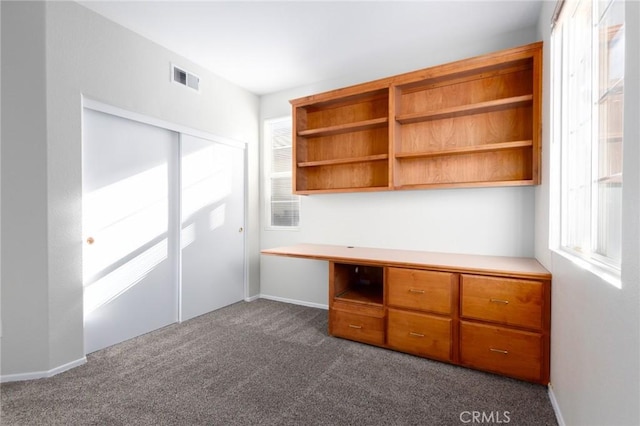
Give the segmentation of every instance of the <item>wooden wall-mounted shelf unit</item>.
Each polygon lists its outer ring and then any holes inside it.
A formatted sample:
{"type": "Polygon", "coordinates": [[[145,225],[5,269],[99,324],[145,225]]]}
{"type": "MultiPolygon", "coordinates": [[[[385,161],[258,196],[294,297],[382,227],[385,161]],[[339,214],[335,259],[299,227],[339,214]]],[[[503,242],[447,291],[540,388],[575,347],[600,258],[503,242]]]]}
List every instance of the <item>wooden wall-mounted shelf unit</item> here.
{"type": "Polygon", "coordinates": [[[540,183],[542,42],[532,44],[395,76],[358,85],[292,100],[294,142],[293,193],[302,194],[452,187],[535,185],[540,183]]]}
{"type": "Polygon", "coordinates": [[[365,91],[352,94],[341,93],[338,97],[316,101],[294,108],[293,114],[295,138],[294,149],[294,180],[297,193],[379,190],[388,189],[389,183],[388,92],[388,88],[371,88],[365,91]]]}

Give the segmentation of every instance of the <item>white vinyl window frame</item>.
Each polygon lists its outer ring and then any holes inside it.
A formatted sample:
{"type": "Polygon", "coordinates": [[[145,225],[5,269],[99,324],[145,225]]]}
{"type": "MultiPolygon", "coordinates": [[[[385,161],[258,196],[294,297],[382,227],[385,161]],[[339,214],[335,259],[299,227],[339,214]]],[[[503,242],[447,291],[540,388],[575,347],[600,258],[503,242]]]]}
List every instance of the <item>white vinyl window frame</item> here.
{"type": "Polygon", "coordinates": [[[264,175],[263,184],[264,194],[265,230],[282,230],[295,231],[299,230],[300,212],[300,196],[293,194],[292,179],[292,120],[291,116],[263,120],[263,165],[264,175]]]}
{"type": "Polygon", "coordinates": [[[551,36],[551,127],[552,131],[551,164],[551,248],[611,283],[619,287],[621,270],[622,150],[623,137],[622,128],[624,89],[624,2],[620,0],[593,2],[589,0],[560,2],[561,11],[556,16],[551,36]]]}

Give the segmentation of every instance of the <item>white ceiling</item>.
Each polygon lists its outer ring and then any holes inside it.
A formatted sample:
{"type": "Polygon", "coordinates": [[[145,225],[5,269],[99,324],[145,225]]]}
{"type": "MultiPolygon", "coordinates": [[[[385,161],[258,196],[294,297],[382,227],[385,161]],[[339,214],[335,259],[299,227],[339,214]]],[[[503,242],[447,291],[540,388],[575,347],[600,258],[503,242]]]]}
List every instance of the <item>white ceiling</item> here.
{"type": "Polygon", "coordinates": [[[215,74],[259,95],[341,77],[351,71],[380,66],[381,62],[398,60],[420,52],[428,52],[442,44],[445,36],[449,43],[453,37],[462,42],[492,37],[535,25],[539,14],[542,0],[462,1],[278,1],[174,1],[79,1],[83,5],[210,70],[215,74]]]}

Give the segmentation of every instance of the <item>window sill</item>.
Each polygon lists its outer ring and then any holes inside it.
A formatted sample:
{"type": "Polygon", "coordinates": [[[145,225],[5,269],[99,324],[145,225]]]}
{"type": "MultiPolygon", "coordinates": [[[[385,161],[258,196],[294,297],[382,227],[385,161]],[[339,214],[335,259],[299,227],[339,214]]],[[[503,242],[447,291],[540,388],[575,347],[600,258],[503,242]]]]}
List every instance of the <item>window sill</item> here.
{"type": "Polygon", "coordinates": [[[296,232],[300,230],[299,226],[297,227],[292,227],[280,226],[282,227],[274,226],[267,226],[266,228],[265,226],[265,231],[283,231],[296,232]]]}
{"type": "Polygon", "coordinates": [[[592,262],[590,262],[584,259],[574,255],[564,250],[557,248],[551,248],[552,252],[563,257],[582,269],[586,270],[609,284],[619,289],[622,287],[621,281],[620,272],[592,262]]]}

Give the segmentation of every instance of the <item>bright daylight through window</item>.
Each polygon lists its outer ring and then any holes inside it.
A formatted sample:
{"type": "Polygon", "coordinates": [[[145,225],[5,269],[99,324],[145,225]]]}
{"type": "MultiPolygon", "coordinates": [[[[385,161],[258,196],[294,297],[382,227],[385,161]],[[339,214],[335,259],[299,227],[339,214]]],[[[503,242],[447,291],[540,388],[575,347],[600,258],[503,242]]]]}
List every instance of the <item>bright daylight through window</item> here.
{"type": "Polygon", "coordinates": [[[559,244],[561,249],[609,272],[619,275],[621,256],[621,201],[623,177],[622,165],[625,46],[624,0],[598,1],[564,1],[552,33],[552,52],[553,140],[557,146],[554,173],[559,182],[560,239],[559,244]]]}
{"type": "Polygon", "coordinates": [[[292,126],[291,117],[267,120],[264,127],[265,186],[266,216],[270,222],[266,225],[270,228],[297,228],[299,223],[299,209],[300,203],[299,196],[292,194],[292,126]]]}

